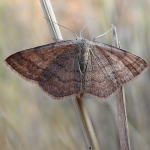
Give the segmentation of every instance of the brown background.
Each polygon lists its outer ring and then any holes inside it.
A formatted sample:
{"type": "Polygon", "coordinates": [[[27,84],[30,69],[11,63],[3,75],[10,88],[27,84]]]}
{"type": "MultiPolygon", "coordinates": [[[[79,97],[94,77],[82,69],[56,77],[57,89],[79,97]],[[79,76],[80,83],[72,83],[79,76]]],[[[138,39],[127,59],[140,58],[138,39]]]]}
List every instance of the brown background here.
{"type": "MultiPolygon", "coordinates": [[[[0,150],[50,150],[75,150],[79,149],[83,150],[87,149],[80,125],[77,118],[71,98],[67,100],[61,101],[52,100],[51,98],[42,93],[40,89],[36,85],[28,83],[16,75],[4,65],[3,60],[8,56],[18,51],[52,42],[52,41],[39,0],[8,0],[10,1],[2,0],[0,2],[0,90],[0,150]]],[[[58,23],[72,30],[78,34],[86,23],[94,18],[96,19],[90,23],[83,32],[82,36],[90,40],[99,35],[107,31],[111,26],[112,23],[117,27],[118,35],[122,48],[141,57],[150,63],[150,4],[149,0],[121,0],[75,0],[53,0],[51,1],[58,23]]],[[[149,69],[133,82],[125,86],[125,91],[131,146],[132,150],[150,150],[150,71],[149,69]]],[[[101,149],[102,150],[119,150],[119,143],[117,122],[115,94],[107,100],[97,100],[90,97],[85,97],[85,103],[89,112],[101,149]]],[[[63,38],[67,40],[70,39],[75,40],[76,37],[68,30],[61,28],[63,38]]],[[[97,40],[111,45],[111,32],[97,40]]]]}

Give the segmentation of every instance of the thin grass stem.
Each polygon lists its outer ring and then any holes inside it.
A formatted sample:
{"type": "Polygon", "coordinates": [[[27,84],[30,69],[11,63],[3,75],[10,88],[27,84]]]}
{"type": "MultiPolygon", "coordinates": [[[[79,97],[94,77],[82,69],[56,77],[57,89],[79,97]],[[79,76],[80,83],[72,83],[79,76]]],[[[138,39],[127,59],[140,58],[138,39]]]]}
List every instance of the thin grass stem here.
{"type": "MultiPolygon", "coordinates": [[[[122,86],[118,89],[117,90],[116,94],[117,102],[117,106],[118,122],[119,133],[120,145],[120,150],[131,150],[130,146],[129,135],[127,120],[126,107],[124,92],[124,90],[122,86]]],[[[117,35],[116,27],[112,25],[113,29],[112,30],[112,45],[116,47],[119,47],[120,49],[121,45],[119,43],[117,35]]]]}

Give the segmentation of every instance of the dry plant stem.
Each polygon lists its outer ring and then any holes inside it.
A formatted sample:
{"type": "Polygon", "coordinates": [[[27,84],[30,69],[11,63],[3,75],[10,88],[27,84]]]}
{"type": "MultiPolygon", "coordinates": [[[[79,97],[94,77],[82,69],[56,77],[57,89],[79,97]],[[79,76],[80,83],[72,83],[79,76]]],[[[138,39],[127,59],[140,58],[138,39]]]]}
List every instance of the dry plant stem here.
{"type": "MultiPolygon", "coordinates": [[[[117,102],[117,106],[118,122],[119,133],[120,143],[120,150],[131,150],[130,146],[129,135],[127,120],[126,107],[124,94],[124,90],[122,86],[118,89],[117,88],[116,94],[117,102]]],[[[112,45],[116,47],[120,47],[119,45],[116,29],[117,28],[112,25],[114,27],[112,31],[112,45]]]]}
{"type": "Polygon", "coordinates": [[[48,26],[52,37],[55,41],[58,41],[63,39],[61,33],[57,24],[54,24],[57,23],[55,15],[51,5],[50,0],[40,0],[41,5],[46,19],[47,21],[48,26]],[[54,21],[55,23],[53,23],[54,21]]]}
{"type": "Polygon", "coordinates": [[[120,87],[117,91],[116,98],[117,96],[117,108],[118,118],[119,130],[120,144],[121,150],[130,150],[129,134],[128,130],[127,119],[126,111],[125,107],[126,108],[124,96],[123,87],[120,87]]]}
{"type": "Polygon", "coordinates": [[[89,149],[96,150],[100,150],[100,147],[99,147],[97,139],[92,125],[90,118],[86,109],[84,103],[82,96],[79,99],[77,96],[75,100],[74,98],[74,104],[76,109],[77,115],[78,113],[79,120],[81,124],[82,129],[85,137],[86,141],[87,144],[89,149]]]}
{"type": "MultiPolygon", "coordinates": [[[[83,103],[83,99],[76,98],[74,101],[76,111],[82,127],[87,144],[89,147],[89,149],[96,150],[100,150],[98,144],[93,128],[91,123],[90,118],[85,108],[83,103]]],[[[57,40],[60,39],[62,40],[62,37],[59,28],[57,24],[53,24],[52,21],[56,23],[57,23],[54,13],[49,0],[40,0],[41,5],[46,19],[48,24],[49,29],[53,39],[55,39],[55,41],[59,41],[57,40]]]]}

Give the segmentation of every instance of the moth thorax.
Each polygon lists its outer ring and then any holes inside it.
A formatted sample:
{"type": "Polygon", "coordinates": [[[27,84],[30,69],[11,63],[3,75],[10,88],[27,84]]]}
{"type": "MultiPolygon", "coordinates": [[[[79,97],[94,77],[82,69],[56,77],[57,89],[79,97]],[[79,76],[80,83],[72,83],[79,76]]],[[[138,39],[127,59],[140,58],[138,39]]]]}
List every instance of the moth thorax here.
{"type": "Polygon", "coordinates": [[[87,47],[85,47],[83,51],[82,49],[81,55],[80,59],[81,57],[80,62],[80,68],[83,76],[85,74],[86,70],[89,57],[89,48],[87,47]]]}
{"type": "Polygon", "coordinates": [[[89,58],[89,52],[90,48],[88,47],[87,47],[84,53],[84,61],[86,65],[87,63],[87,62],[89,58]]]}

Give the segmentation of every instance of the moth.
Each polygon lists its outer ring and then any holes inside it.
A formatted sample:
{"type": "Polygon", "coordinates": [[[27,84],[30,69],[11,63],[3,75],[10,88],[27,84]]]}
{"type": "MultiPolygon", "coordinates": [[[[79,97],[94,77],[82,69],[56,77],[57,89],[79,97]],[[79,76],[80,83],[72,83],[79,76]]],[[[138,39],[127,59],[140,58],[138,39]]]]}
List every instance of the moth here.
{"type": "Polygon", "coordinates": [[[75,40],[67,40],[49,44],[21,51],[14,54],[8,57],[5,61],[8,66],[26,80],[36,82],[42,90],[51,96],[56,99],[62,99],[68,96],[75,96],[87,94],[93,95],[99,98],[106,98],[116,91],[120,87],[132,80],[140,74],[147,67],[147,63],[141,58],[133,54],[113,46],[94,41],[90,41],[83,38],[79,37],[75,40]]]}

